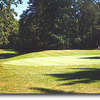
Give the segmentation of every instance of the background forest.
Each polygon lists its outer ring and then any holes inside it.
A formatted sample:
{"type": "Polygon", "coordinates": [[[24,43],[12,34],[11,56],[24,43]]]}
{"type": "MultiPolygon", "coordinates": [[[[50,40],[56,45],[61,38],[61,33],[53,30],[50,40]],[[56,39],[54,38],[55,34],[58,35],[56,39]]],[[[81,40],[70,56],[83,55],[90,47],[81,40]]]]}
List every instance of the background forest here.
{"type": "Polygon", "coordinates": [[[11,6],[20,4],[24,1],[18,0],[0,0],[0,48],[5,49],[3,48],[10,49],[15,49],[15,50],[27,52],[44,50],[53,49],[96,49],[100,43],[100,0],[29,0],[28,4],[28,8],[22,13],[19,20],[16,20],[14,16],[17,16],[17,14],[11,6]]]}

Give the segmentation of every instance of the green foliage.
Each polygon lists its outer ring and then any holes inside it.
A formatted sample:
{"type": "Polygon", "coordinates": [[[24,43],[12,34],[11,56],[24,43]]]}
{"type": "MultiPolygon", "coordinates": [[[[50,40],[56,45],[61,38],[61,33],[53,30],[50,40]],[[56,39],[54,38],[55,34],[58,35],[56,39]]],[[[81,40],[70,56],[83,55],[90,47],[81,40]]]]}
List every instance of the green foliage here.
{"type": "MultiPolygon", "coordinates": [[[[72,8],[71,7],[71,3],[73,2],[68,2],[65,0],[63,0],[61,3],[61,0],[56,1],[56,0],[53,1],[49,0],[46,1],[46,0],[40,2],[39,0],[36,0],[32,2],[32,0],[30,0],[29,5],[29,9],[24,12],[23,13],[21,16],[20,23],[20,27],[19,31],[20,35],[19,36],[22,44],[20,48],[24,49],[23,50],[26,48],[26,49],[33,50],[50,49],[65,49],[67,44],[66,43],[67,40],[66,39],[67,32],[70,33],[69,27],[70,27],[73,22],[71,13],[73,12],[72,8]],[[66,13],[69,9],[71,12],[66,13]],[[67,25],[68,27],[66,27],[67,25]],[[27,47],[26,45],[27,43],[27,47]],[[25,48],[24,47],[25,45],[25,48]]],[[[67,48],[69,46],[68,44],[67,48]]]]}
{"type": "Polygon", "coordinates": [[[8,38],[12,30],[12,22],[13,16],[12,16],[10,12],[9,14],[9,12],[6,8],[2,8],[4,9],[0,10],[0,16],[1,14],[0,19],[0,45],[5,45],[9,43],[8,38]]]}
{"type": "Polygon", "coordinates": [[[81,42],[83,47],[84,47],[88,48],[85,46],[90,46],[88,45],[87,45],[89,40],[90,42],[93,37],[93,34],[95,34],[94,30],[95,26],[96,25],[98,20],[98,16],[100,13],[98,11],[100,10],[97,5],[92,2],[88,1],[89,2],[84,2],[80,4],[80,15],[81,13],[79,20],[79,30],[80,36],[82,40],[82,42],[81,42]]]}
{"type": "Polygon", "coordinates": [[[18,24],[17,24],[15,19],[14,18],[14,14],[15,14],[17,13],[13,11],[15,10],[11,9],[11,5],[13,4],[17,4],[16,5],[20,2],[22,1],[18,0],[20,1],[16,0],[1,0],[0,3],[0,47],[3,48],[7,47],[8,43],[9,45],[11,40],[12,42],[11,37],[9,40],[9,36],[10,37],[17,32],[18,32],[18,24]]]}
{"type": "Polygon", "coordinates": [[[17,48],[23,51],[28,51],[26,52],[32,51],[36,51],[48,49],[91,49],[96,48],[99,43],[100,39],[99,38],[99,32],[100,20],[99,22],[100,16],[100,1],[94,0],[40,0],[29,0],[28,5],[29,3],[29,7],[25,10],[21,16],[19,23],[14,19],[13,14],[15,14],[14,10],[11,9],[11,5],[21,3],[21,1],[19,0],[7,0],[3,1],[3,0],[0,3],[1,7],[0,14],[1,12],[0,21],[1,29],[0,36],[1,34],[0,41],[0,45],[3,46],[7,45],[12,47],[13,45],[13,48],[17,48]]]}

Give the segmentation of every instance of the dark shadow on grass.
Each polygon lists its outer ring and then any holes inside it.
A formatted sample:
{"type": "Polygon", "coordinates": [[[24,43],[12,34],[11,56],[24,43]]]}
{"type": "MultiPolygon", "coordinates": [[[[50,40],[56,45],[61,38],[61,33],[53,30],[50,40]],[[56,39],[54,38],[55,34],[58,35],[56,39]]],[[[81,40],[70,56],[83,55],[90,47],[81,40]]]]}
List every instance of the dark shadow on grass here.
{"type": "Polygon", "coordinates": [[[100,59],[100,57],[82,57],[79,59],[100,59]]]}
{"type": "Polygon", "coordinates": [[[40,88],[37,87],[33,88],[29,88],[32,90],[37,90],[43,93],[36,93],[34,94],[41,95],[58,95],[56,96],[61,95],[100,95],[99,93],[77,93],[73,91],[66,92],[61,90],[57,90],[45,88],[40,88]]]}
{"type": "Polygon", "coordinates": [[[44,93],[41,94],[45,93],[43,94],[77,94],[73,92],[65,92],[60,90],[56,90],[45,88],[29,88],[33,90],[38,90],[44,93]]]}
{"type": "Polygon", "coordinates": [[[14,57],[26,54],[25,52],[20,52],[16,50],[10,49],[0,49],[0,50],[9,51],[14,51],[14,53],[9,53],[11,52],[7,53],[0,53],[0,59],[5,59],[14,57]]]}
{"type": "Polygon", "coordinates": [[[0,53],[0,59],[5,59],[18,56],[23,54],[25,54],[12,49],[0,49],[2,51],[14,51],[14,53],[9,53],[11,52],[7,53],[0,53]]]}
{"type": "MultiPolygon", "coordinates": [[[[83,68],[85,69],[80,69],[80,71],[78,71],[71,73],[67,73],[53,74],[48,74],[51,76],[58,78],[57,81],[62,81],[71,80],[71,82],[65,83],[60,85],[70,85],[82,83],[89,83],[93,82],[100,81],[100,69],[92,68],[87,68],[89,69],[85,68],[87,69],[83,68]]],[[[79,70],[79,68],[77,69],[78,68],[73,68],[73,70],[79,70]]]]}
{"type": "Polygon", "coordinates": [[[5,59],[17,56],[18,55],[20,54],[17,54],[7,53],[3,53],[1,54],[0,55],[0,59],[5,59]]]}

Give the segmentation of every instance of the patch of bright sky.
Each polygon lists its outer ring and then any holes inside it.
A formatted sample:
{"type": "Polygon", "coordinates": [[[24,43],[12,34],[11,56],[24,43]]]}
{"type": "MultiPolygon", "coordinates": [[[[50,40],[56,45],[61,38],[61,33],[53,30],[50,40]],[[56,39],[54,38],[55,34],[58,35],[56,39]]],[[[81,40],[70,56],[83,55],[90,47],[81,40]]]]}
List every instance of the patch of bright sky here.
{"type": "Polygon", "coordinates": [[[13,9],[14,7],[15,13],[16,11],[18,15],[14,17],[18,20],[20,19],[20,15],[24,12],[23,11],[27,9],[28,5],[27,2],[30,0],[23,0],[23,3],[22,4],[18,4],[17,8],[14,4],[12,7],[13,9]]]}

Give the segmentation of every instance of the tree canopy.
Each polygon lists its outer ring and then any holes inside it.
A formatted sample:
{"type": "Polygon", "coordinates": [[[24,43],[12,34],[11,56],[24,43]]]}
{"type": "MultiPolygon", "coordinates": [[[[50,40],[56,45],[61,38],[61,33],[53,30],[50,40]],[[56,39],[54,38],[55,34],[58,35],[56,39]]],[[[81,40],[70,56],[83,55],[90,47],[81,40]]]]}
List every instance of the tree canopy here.
{"type": "Polygon", "coordinates": [[[12,4],[17,5],[19,3],[21,3],[21,0],[1,0],[0,3],[0,47],[4,47],[3,48],[9,44],[10,40],[9,41],[9,36],[11,36],[14,32],[18,26],[15,27],[16,19],[15,21],[14,14],[16,14],[15,10],[14,12],[14,9],[11,8],[11,6],[12,4]]]}
{"type": "Polygon", "coordinates": [[[1,36],[0,41],[0,45],[9,44],[9,42],[14,45],[17,44],[14,47],[20,48],[21,50],[30,51],[36,51],[48,49],[92,49],[97,48],[97,46],[100,40],[99,37],[99,31],[100,29],[98,28],[100,25],[100,0],[29,0],[28,4],[28,8],[24,11],[20,17],[19,23],[15,20],[13,14],[16,14],[12,8],[11,10],[11,5],[14,4],[16,5],[22,2],[21,0],[1,0],[0,5],[1,10],[0,11],[1,17],[0,15],[1,30],[0,34],[1,36]],[[16,42],[12,42],[15,41],[16,39],[16,42]],[[12,39],[13,41],[10,40],[12,39]]]}

